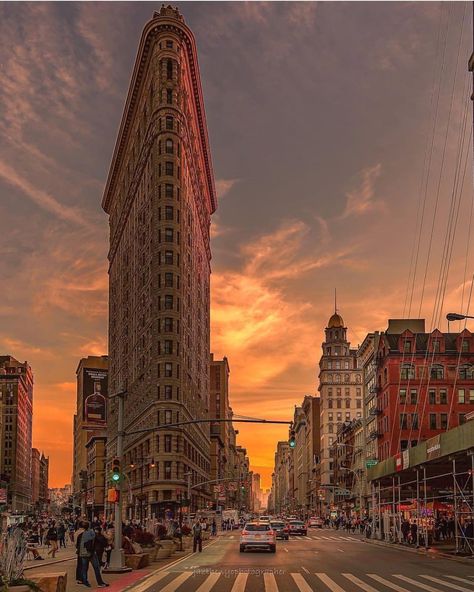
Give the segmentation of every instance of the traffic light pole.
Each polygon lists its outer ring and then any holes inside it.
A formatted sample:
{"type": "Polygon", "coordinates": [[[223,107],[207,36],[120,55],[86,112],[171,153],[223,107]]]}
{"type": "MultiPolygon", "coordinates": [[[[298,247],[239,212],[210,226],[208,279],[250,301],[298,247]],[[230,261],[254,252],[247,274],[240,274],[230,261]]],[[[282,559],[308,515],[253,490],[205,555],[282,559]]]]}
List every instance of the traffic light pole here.
{"type": "MultiPolygon", "coordinates": [[[[118,573],[131,571],[131,568],[126,567],[122,545],[122,507],[123,503],[122,496],[122,478],[115,484],[118,491],[118,500],[115,504],[114,537],[114,547],[111,553],[110,565],[104,571],[111,573],[118,573]]],[[[116,395],[118,399],[118,414],[117,437],[117,444],[116,455],[120,462],[121,469],[123,472],[123,451],[124,429],[124,403],[125,391],[121,391],[116,395]]]]}

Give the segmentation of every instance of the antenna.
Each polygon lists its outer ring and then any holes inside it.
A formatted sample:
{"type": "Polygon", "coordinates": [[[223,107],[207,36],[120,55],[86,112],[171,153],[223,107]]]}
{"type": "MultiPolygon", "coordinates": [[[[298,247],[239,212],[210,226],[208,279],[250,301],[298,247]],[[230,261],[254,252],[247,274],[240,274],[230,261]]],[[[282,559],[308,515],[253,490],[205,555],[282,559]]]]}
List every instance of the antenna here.
{"type": "Polygon", "coordinates": [[[337,290],[335,287],[334,292],[334,306],[335,314],[337,314],[337,290]]]}

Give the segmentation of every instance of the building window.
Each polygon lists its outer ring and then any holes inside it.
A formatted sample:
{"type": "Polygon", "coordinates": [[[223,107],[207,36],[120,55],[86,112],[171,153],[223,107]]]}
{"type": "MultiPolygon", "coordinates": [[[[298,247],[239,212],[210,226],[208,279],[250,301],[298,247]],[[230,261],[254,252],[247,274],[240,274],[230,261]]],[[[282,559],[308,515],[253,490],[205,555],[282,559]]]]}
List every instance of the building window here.
{"type": "Polygon", "coordinates": [[[169,287],[172,288],[173,286],[173,273],[169,272],[167,272],[163,275],[165,275],[165,287],[169,287]]]}
{"type": "Polygon", "coordinates": [[[174,217],[174,211],[173,206],[165,206],[165,218],[166,220],[170,220],[172,221],[174,217]]]}
{"type": "Polygon", "coordinates": [[[166,250],[165,253],[164,261],[166,265],[173,265],[173,251],[166,250]]]}
{"type": "Polygon", "coordinates": [[[438,340],[434,340],[432,343],[432,351],[436,353],[439,353],[440,351],[440,341],[438,340]]]}
{"type": "Polygon", "coordinates": [[[174,234],[174,232],[172,228],[166,228],[165,231],[165,242],[173,242],[174,234]]]}
{"type": "Polygon", "coordinates": [[[165,400],[171,400],[172,398],[172,386],[170,385],[165,385],[164,389],[165,391],[165,400]]]}
{"type": "Polygon", "coordinates": [[[440,418],[441,426],[440,424],[441,429],[446,430],[448,426],[448,414],[444,413],[442,413],[440,414],[440,418]]]}
{"type": "Polygon", "coordinates": [[[173,48],[173,41],[169,40],[167,40],[166,43],[166,48],[171,49],[173,48]]]}
{"type": "Polygon", "coordinates": [[[404,353],[411,353],[411,341],[409,340],[405,340],[404,343],[404,353]]]}
{"type": "Polygon", "coordinates": [[[172,104],[173,100],[173,93],[172,89],[168,89],[166,90],[167,96],[167,102],[168,104],[172,104]]]}
{"type": "Polygon", "coordinates": [[[165,461],[164,464],[164,477],[166,480],[170,480],[171,478],[171,461],[165,461]]]}
{"type": "Polygon", "coordinates": [[[362,407],[362,400],[360,399],[356,399],[356,407],[357,409],[361,409],[362,407]]]}
{"type": "Polygon", "coordinates": [[[440,389],[439,393],[440,403],[442,405],[446,405],[447,403],[447,390],[445,389],[440,389]]]}
{"type": "Polygon", "coordinates": [[[334,400],[330,399],[328,401],[328,408],[331,408],[332,410],[333,406],[333,401],[334,400]]]}
{"type": "Polygon", "coordinates": [[[342,408],[342,403],[341,399],[337,399],[336,402],[337,400],[337,408],[340,409],[342,408]]]}
{"type": "Polygon", "coordinates": [[[436,392],[434,389],[430,389],[429,392],[429,404],[431,405],[435,405],[436,403],[436,392]]]}
{"type": "Polygon", "coordinates": [[[166,116],[166,129],[169,130],[173,130],[174,124],[174,118],[171,116],[166,116]]]}
{"type": "Polygon", "coordinates": [[[173,154],[174,150],[174,145],[173,140],[168,138],[165,142],[165,150],[166,154],[173,154]]]}
{"type": "Polygon", "coordinates": [[[350,399],[346,399],[345,402],[345,406],[347,410],[348,407],[349,409],[351,405],[351,401],[350,399]]]}
{"type": "MultiPolygon", "coordinates": [[[[165,377],[170,378],[171,378],[173,374],[172,369],[172,363],[168,362],[166,362],[165,365],[165,377]]],[[[171,390],[171,387],[165,386],[165,395],[168,388],[171,390]]]]}
{"type": "Polygon", "coordinates": [[[459,425],[463,425],[466,421],[465,419],[465,415],[466,414],[463,413],[459,414],[459,425]]]}
{"type": "Polygon", "coordinates": [[[172,332],[173,330],[173,318],[167,317],[164,320],[164,331],[167,332],[172,332]]]}
{"type": "Polygon", "coordinates": [[[414,379],[415,377],[415,370],[413,365],[411,364],[403,364],[401,367],[401,379],[404,380],[414,379]]]}
{"type": "Polygon", "coordinates": [[[167,453],[171,453],[172,451],[172,436],[167,434],[167,435],[164,436],[164,452],[167,453]]]}
{"type": "Polygon", "coordinates": [[[164,354],[167,355],[171,355],[173,352],[173,344],[172,340],[165,340],[164,343],[164,354]]]}
{"type": "Polygon", "coordinates": [[[167,80],[172,80],[173,74],[173,63],[171,59],[168,59],[166,64],[167,74],[167,80]]]}
{"type": "Polygon", "coordinates": [[[437,415],[434,413],[430,413],[429,416],[429,425],[431,430],[436,430],[437,428],[437,415]]]}
{"type": "Polygon", "coordinates": [[[350,382],[350,378],[349,374],[345,374],[345,381],[346,383],[350,382]]]}
{"type": "Polygon", "coordinates": [[[470,389],[469,394],[469,402],[470,404],[474,404],[474,390],[472,389],[470,389]]]}
{"type": "Polygon", "coordinates": [[[173,176],[174,174],[174,165],[172,161],[166,161],[165,164],[165,174],[168,176],[173,176]]]}
{"type": "Polygon", "coordinates": [[[165,295],[164,300],[164,306],[165,310],[172,310],[173,308],[173,296],[171,295],[165,295]]]}
{"type": "Polygon", "coordinates": [[[470,380],[472,375],[471,368],[469,365],[464,365],[459,368],[459,379],[464,380],[470,380]]]}
{"type": "Polygon", "coordinates": [[[458,403],[463,404],[465,403],[465,389],[458,389],[458,403]]]}
{"type": "Polygon", "coordinates": [[[400,404],[405,404],[406,402],[406,389],[400,389],[399,394],[400,404]]]}
{"type": "Polygon", "coordinates": [[[416,405],[417,403],[417,390],[415,389],[411,389],[410,392],[410,402],[412,405],[416,405]]]}
{"type": "Polygon", "coordinates": [[[407,414],[405,413],[401,413],[400,416],[400,428],[403,429],[407,429],[407,414]]]}
{"type": "Polygon", "coordinates": [[[342,392],[341,388],[336,388],[336,394],[338,397],[341,396],[342,392]]]}
{"type": "Polygon", "coordinates": [[[172,414],[171,410],[165,410],[164,415],[164,421],[165,425],[168,425],[172,423],[172,414]]]}
{"type": "Polygon", "coordinates": [[[430,370],[430,378],[436,380],[438,380],[443,379],[444,375],[444,370],[443,366],[439,365],[433,365],[430,370]]]}
{"type": "Polygon", "coordinates": [[[174,186],[171,184],[165,184],[165,197],[169,198],[173,198],[173,192],[174,186]]]}
{"type": "Polygon", "coordinates": [[[411,423],[412,429],[418,429],[418,413],[415,413],[411,414],[411,423]]]}

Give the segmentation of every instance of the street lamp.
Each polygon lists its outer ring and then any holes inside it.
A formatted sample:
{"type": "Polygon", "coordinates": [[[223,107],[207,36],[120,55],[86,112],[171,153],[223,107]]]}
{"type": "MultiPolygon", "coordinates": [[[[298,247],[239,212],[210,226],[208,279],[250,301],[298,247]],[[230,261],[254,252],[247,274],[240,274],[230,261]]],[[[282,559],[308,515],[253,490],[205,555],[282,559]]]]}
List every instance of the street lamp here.
{"type": "Polygon", "coordinates": [[[143,491],[144,487],[144,481],[143,474],[145,466],[148,465],[150,469],[156,466],[154,459],[152,457],[150,462],[148,463],[148,457],[140,457],[135,459],[135,461],[131,461],[129,465],[130,469],[135,469],[137,461],[140,465],[140,499],[139,510],[140,522],[143,527],[143,507],[144,495],[143,491]]]}
{"type": "Polygon", "coordinates": [[[445,318],[449,321],[458,321],[466,319],[474,319],[474,316],[466,315],[458,313],[448,313],[445,318]]]}

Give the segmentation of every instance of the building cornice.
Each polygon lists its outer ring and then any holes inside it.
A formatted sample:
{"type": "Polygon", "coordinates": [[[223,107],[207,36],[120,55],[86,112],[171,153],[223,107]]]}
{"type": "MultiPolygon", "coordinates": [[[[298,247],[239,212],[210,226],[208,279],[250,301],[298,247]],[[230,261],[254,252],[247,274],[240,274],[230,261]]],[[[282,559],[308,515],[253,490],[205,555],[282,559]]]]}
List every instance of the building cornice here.
{"type": "Polygon", "coordinates": [[[154,41],[159,32],[165,31],[177,34],[182,40],[186,48],[189,64],[201,143],[205,167],[205,172],[211,204],[211,213],[215,211],[217,203],[212,164],[202,92],[195,40],[192,31],[181,21],[176,18],[165,16],[157,15],[145,25],[141,38],[138,50],[114,150],[102,201],[102,208],[109,214],[111,202],[128,138],[144,75],[146,71],[154,41]]]}

